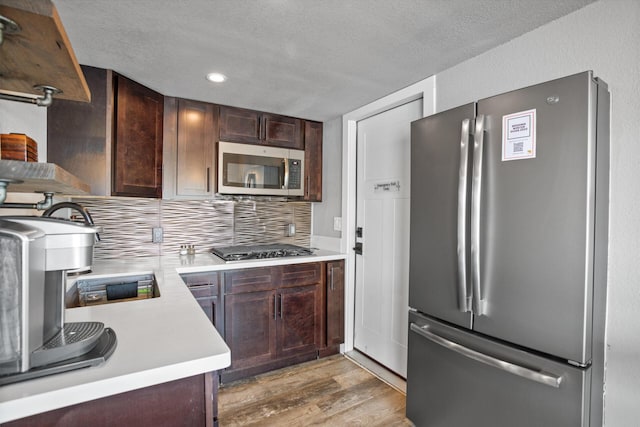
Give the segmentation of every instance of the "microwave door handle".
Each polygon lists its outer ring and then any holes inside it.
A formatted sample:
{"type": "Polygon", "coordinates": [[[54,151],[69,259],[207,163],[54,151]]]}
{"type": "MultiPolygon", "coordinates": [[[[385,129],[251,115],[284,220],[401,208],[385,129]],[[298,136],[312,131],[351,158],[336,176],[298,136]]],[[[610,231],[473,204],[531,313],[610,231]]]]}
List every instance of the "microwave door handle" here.
{"type": "Polygon", "coordinates": [[[247,172],[245,175],[245,182],[244,184],[245,188],[255,188],[256,186],[256,175],[255,173],[247,172]]]}
{"type": "Polygon", "coordinates": [[[288,189],[289,187],[289,172],[290,174],[289,165],[289,159],[285,157],[284,162],[285,166],[284,181],[283,189],[288,189]]]}
{"type": "Polygon", "coordinates": [[[466,228],[467,220],[467,190],[468,174],[469,152],[470,119],[463,119],[461,127],[460,152],[460,157],[458,189],[457,233],[457,249],[458,285],[458,307],[461,312],[467,312],[470,310],[471,298],[468,293],[467,278],[467,251],[466,240],[467,232],[466,228]]]}

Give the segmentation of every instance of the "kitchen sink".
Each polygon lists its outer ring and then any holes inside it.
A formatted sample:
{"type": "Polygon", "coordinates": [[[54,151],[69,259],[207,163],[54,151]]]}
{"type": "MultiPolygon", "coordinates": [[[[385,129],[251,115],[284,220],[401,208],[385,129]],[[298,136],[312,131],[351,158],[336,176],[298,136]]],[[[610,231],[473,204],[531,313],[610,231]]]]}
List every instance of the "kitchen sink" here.
{"type": "Polygon", "coordinates": [[[66,308],[70,308],[115,303],[132,301],[159,297],[160,295],[156,280],[155,275],[151,273],[141,273],[139,274],[131,274],[113,275],[96,278],[78,279],[72,287],[67,292],[65,300],[66,308]]]}

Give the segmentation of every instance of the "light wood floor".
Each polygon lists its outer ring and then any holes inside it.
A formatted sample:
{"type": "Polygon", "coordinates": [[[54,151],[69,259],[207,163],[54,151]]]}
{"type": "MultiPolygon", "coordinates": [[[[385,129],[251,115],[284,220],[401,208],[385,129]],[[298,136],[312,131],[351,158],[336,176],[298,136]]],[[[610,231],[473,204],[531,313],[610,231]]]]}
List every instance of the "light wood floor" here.
{"type": "Polygon", "coordinates": [[[328,426],[412,426],[411,422],[404,417],[405,409],[405,396],[353,362],[341,355],[331,357],[294,366],[221,386],[219,396],[219,423],[221,427],[242,426],[307,426],[311,425],[328,426]]]}

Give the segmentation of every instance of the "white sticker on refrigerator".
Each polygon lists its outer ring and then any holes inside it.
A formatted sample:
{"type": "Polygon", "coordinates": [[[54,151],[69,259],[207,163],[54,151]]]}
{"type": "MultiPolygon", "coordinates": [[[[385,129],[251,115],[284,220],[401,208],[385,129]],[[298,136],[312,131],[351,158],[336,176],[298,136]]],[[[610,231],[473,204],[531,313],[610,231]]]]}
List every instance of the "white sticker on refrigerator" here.
{"type": "Polygon", "coordinates": [[[532,109],[503,116],[502,121],[502,161],[536,158],[536,109],[532,109]]]}

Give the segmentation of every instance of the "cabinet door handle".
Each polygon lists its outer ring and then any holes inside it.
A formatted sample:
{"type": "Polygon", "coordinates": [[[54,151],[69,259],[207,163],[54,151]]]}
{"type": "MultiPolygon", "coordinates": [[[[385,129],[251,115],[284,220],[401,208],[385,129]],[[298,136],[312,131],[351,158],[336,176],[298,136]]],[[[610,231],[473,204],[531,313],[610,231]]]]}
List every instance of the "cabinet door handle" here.
{"type": "Polygon", "coordinates": [[[283,316],[283,299],[284,299],[282,294],[280,294],[280,317],[282,320],[283,316]]]}
{"type": "Polygon", "coordinates": [[[260,140],[264,140],[265,138],[263,137],[264,125],[264,119],[263,117],[259,117],[258,122],[259,126],[258,133],[258,139],[260,140]]]}
{"type": "Polygon", "coordinates": [[[210,167],[207,167],[206,170],[206,192],[209,193],[210,191],[210,167]]]}
{"type": "Polygon", "coordinates": [[[278,294],[274,295],[274,320],[278,319],[277,318],[277,295],[278,294]]]}
{"type": "Polygon", "coordinates": [[[333,267],[330,267],[329,271],[329,275],[330,289],[332,292],[334,289],[334,283],[333,278],[334,280],[333,273],[333,267]]]}

